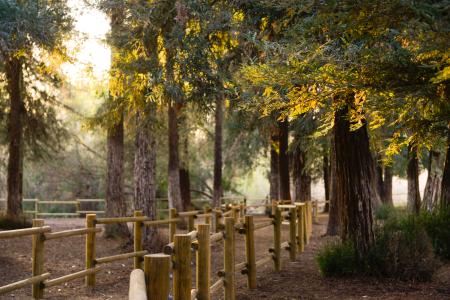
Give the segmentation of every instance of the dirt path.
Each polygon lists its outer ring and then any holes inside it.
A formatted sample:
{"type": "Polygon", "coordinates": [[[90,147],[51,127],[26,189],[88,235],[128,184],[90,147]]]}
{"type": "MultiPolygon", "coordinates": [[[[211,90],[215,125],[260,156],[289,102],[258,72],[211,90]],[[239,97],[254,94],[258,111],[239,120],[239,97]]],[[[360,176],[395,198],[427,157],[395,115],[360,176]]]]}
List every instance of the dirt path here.
{"type": "MultiPolygon", "coordinates": [[[[246,277],[237,273],[237,299],[398,299],[450,299],[450,282],[443,284],[436,281],[429,283],[419,283],[388,281],[381,281],[374,279],[324,279],[320,276],[317,266],[314,261],[314,255],[317,249],[325,243],[325,238],[320,237],[325,228],[326,219],[322,217],[314,227],[314,235],[305,252],[299,255],[296,262],[289,262],[287,250],[283,254],[283,270],[279,273],[275,273],[271,262],[258,269],[258,288],[253,291],[249,291],[246,286],[246,277]]],[[[45,290],[45,299],[127,299],[128,293],[129,275],[132,268],[132,260],[105,265],[106,269],[98,274],[95,289],[91,291],[85,288],[82,279],[77,280],[45,290]]],[[[47,271],[51,273],[53,278],[84,269],[84,237],[61,239],[46,242],[45,256],[47,260],[45,264],[47,271]]],[[[29,277],[31,272],[31,238],[17,238],[19,239],[0,240],[0,286],[25,278],[29,277]]],[[[132,251],[132,248],[122,247],[120,241],[110,240],[99,237],[97,241],[97,257],[101,257],[121,253],[132,251]]],[[[267,254],[267,249],[273,245],[273,230],[269,227],[258,231],[255,235],[256,243],[257,259],[267,254]]],[[[217,278],[216,273],[223,268],[223,259],[222,244],[212,245],[212,284],[217,278]]],[[[59,220],[46,220],[47,224],[58,230],[83,227],[83,220],[76,220],[65,221],[59,220]]],[[[0,299],[31,299],[30,288],[25,288],[1,297],[0,299]]],[[[236,253],[236,263],[242,262],[244,258],[244,243],[243,236],[237,234],[236,253]]],[[[287,239],[287,226],[283,226],[283,241],[287,239]]],[[[221,295],[213,295],[213,299],[221,299],[221,295]]]]}

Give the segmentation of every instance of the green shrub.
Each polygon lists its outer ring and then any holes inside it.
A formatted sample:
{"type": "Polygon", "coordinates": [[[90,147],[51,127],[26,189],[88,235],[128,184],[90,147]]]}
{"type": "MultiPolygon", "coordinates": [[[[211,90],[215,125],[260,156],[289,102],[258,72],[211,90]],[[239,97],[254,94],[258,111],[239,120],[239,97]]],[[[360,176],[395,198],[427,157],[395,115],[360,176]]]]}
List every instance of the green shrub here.
{"type": "Polygon", "coordinates": [[[441,258],[445,260],[450,260],[450,209],[441,209],[434,213],[423,213],[420,215],[420,219],[424,226],[433,246],[434,252],[441,258]]]}
{"type": "Polygon", "coordinates": [[[17,219],[13,219],[6,216],[0,216],[0,229],[3,230],[11,230],[15,229],[28,228],[32,226],[31,222],[27,219],[25,217],[17,219]]]}
{"type": "Polygon", "coordinates": [[[316,257],[316,260],[319,266],[320,271],[323,276],[328,277],[337,277],[350,276],[358,273],[358,262],[354,245],[351,241],[345,242],[336,241],[328,244],[322,249],[319,252],[316,257]]]}

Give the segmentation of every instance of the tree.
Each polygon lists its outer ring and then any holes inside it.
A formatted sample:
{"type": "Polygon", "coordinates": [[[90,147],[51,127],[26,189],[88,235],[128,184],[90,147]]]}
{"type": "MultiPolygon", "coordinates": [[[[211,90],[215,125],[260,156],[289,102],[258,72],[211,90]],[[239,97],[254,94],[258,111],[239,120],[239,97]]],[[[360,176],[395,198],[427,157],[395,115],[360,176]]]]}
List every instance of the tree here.
{"type": "MultiPolygon", "coordinates": [[[[22,1],[18,2],[0,1],[0,41],[1,71],[5,74],[9,96],[8,133],[9,153],[7,173],[7,215],[12,218],[16,218],[22,215],[22,194],[24,153],[24,130],[28,121],[33,120],[33,115],[37,115],[36,110],[49,109],[44,106],[54,104],[55,96],[53,92],[61,80],[57,71],[56,64],[52,64],[52,57],[60,56],[63,60],[67,58],[64,40],[72,30],[72,21],[66,1],[55,2],[51,1],[22,1]]],[[[49,141],[36,140],[32,143],[41,143],[45,145],[55,142],[55,138],[48,134],[48,128],[43,127],[44,138],[50,136],[49,141]]],[[[54,117],[54,113],[50,108],[49,113],[54,117]]],[[[46,124],[41,119],[39,124],[46,124]]],[[[55,149],[55,145],[48,147],[55,149]]]]}
{"type": "Polygon", "coordinates": [[[279,180],[280,200],[287,200],[291,201],[290,188],[289,163],[288,147],[289,129],[289,120],[278,121],[279,133],[279,164],[278,162],[279,170],[279,180]]]}
{"type": "Polygon", "coordinates": [[[223,113],[224,115],[223,106],[223,99],[220,94],[216,96],[215,104],[216,102],[215,111],[215,122],[214,145],[214,168],[213,191],[213,207],[220,207],[222,194],[222,158],[223,120],[223,113]]]}
{"type": "Polygon", "coordinates": [[[421,205],[421,201],[419,189],[419,167],[418,163],[417,150],[411,144],[408,148],[408,155],[407,178],[408,183],[407,200],[407,207],[410,212],[415,214],[419,214],[421,205]]]}

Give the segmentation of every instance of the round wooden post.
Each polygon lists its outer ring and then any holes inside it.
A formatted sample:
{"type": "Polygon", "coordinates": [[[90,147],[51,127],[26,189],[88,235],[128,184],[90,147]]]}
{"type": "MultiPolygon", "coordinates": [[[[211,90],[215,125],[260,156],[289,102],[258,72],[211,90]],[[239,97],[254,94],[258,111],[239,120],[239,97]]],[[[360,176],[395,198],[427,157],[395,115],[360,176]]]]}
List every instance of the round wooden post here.
{"type": "Polygon", "coordinates": [[[297,208],[293,207],[289,209],[289,234],[290,238],[289,245],[290,260],[295,262],[296,258],[297,247],[296,234],[296,209],[297,208]]]}
{"type": "MultiPolygon", "coordinates": [[[[138,222],[134,222],[134,252],[142,251],[143,249],[142,238],[143,222],[141,221],[136,221],[138,222]]],[[[134,257],[134,269],[141,269],[142,267],[142,257],[138,256],[134,257]]],[[[134,217],[141,217],[143,216],[143,212],[141,211],[135,211],[134,213],[134,217]]]]}
{"type": "Polygon", "coordinates": [[[232,216],[234,219],[235,223],[238,223],[239,221],[239,208],[235,206],[232,206],[232,216]]]}
{"type": "Polygon", "coordinates": [[[281,221],[282,223],[281,216],[281,210],[277,207],[275,207],[274,222],[274,247],[273,251],[274,255],[274,265],[275,271],[280,271],[281,269],[281,221]]]}
{"type": "Polygon", "coordinates": [[[245,218],[245,240],[246,260],[247,284],[249,289],[256,289],[256,269],[255,248],[254,231],[254,227],[253,216],[248,216],[248,214],[245,218]]]}
{"type": "MultiPolygon", "coordinates": [[[[90,269],[95,267],[95,231],[92,231],[86,234],[86,250],[85,265],[85,269],[90,269]]],[[[86,227],[89,228],[95,229],[96,219],[96,214],[86,214],[86,227]]],[[[85,282],[87,287],[93,287],[95,284],[95,273],[91,273],[93,274],[86,275],[85,282]]]]}
{"type": "Polygon", "coordinates": [[[211,224],[211,215],[207,215],[210,214],[210,210],[208,208],[204,208],[205,220],[205,224],[211,224]]]}
{"type": "Polygon", "coordinates": [[[195,229],[195,217],[194,215],[190,215],[189,217],[188,215],[188,232],[194,231],[195,229]]]}
{"type": "Polygon", "coordinates": [[[210,224],[197,224],[197,233],[198,247],[196,255],[196,260],[197,264],[196,269],[196,277],[197,299],[200,300],[210,300],[210,288],[211,266],[210,239],[210,224]]]}
{"type": "MultiPolygon", "coordinates": [[[[177,224],[178,223],[173,222],[169,223],[169,243],[170,243],[174,241],[174,236],[176,233],[176,228],[177,224]]],[[[173,219],[177,218],[177,212],[175,208],[170,208],[169,211],[169,219],[173,219]]]]}
{"type": "Polygon", "coordinates": [[[171,257],[170,255],[162,254],[151,254],[144,256],[144,270],[146,282],[147,290],[147,295],[149,299],[156,300],[167,300],[169,297],[170,271],[171,257]]]}
{"type": "Polygon", "coordinates": [[[173,258],[174,262],[173,283],[173,288],[174,300],[181,300],[190,299],[191,295],[191,286],[192,282],[191,277],[191,236],[186,234],[174,234],[174,254],[173,258]]]}
{"type": "MultiPolygon", "coordinates": [[[[45,237],[43,233],[37,233],[32,236],[32,276],[36,276],[40,275],[44,273],[44,245],[45,237]]],[[[38,299],[43,298],[44,288],[42,282],[37,282],[32,285],[32,295],[34,299],[38,299]]],[[[44,219],[35,219],[31,222],[33,227],[40,227],[44,226],[44,219]]]]}
{"type": "Polygon", "coordinates": [[[230,217],[224,217],[225,228],[224,251],[224,268],[225,274],[224,287],[224,300],[233,300],[236,298],[235,281],[235,239],[234,218],[230,217]]]}
{"type": "Polygon", "coordinates": [[[304,232],[304,240],[306,246],[309,242],[309,233],[308,235],[309,229],[309,225],[307,213],[307,203],[305,202],[303,207],[302,208],[303,214],[304,232]]]}
{"type": "Polygon", "coordinates": [[[304,226],[302,212],[302,205],[296,205],[297,209],[297,229],[298,233],[297,240],[298,250],[299,252],[303,252],[304,250],[304,226]]]}

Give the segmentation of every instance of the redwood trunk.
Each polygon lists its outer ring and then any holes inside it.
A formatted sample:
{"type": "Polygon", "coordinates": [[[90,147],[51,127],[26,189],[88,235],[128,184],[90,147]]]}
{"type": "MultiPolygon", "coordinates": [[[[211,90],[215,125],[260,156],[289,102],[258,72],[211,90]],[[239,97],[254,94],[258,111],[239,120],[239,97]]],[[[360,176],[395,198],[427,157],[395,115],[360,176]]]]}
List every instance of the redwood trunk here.
{"type": "MultiPolygon", "coordinates": [[[[106,217],[118,217],[127,215],[127,210],[123,192],[124,180],[123,174],[124,166],[124,132],[123,119],[122,117],[118,123],[107,129],[107,158],[106,199],[106,217]]],[[[105,227],[105,236],[108,237],[118,236],[125,237],[129,236],[129,231],[126,224],[119,223],[117,224],[107,224],[105,227]]]]}
{"type": "Polygon", "coordinates": [[[179,211],[183,211],[183,207],[181,198],[180,181],[180,174],[179,151],[179,143],[178,122],[177,111],[172,102],[173,101],[169,101],[168,110],[168,130],[169,148],[168,171],[168,193],[169,203],[170,207],[176,208],[178,212],[179,211]]]}
{"type": "Polygon", "coordinates": [[[384,188],[383,173],[383,169],[380,159],[381,161],[381,157],[378,155],[376,155],[376,158],[374,162],[375,174],[375,184],[377,192],[382,202],[384,203],[384,188]]]}
{"type": "MultiPolygon", "coordinates": [[[[137,120],[136,128],[135,147],[134,178],[135,184],[134,207],[137,210],[142,210],[143,214],[155,220],[156,216],[156,187],[155,183],[156,171],[156,148],[155,139],[153,135],[154,130],[151,121],[144,119],[142,115],[138,114],[136,118],[137,120]]],[[[147,246],[151,248],[155,245],[151,243],[156,241],[156,228],[144,226],[144,241],[147,246]]],[[[152,108],[152,113],[155,113],[156,109],[152,108]]]]}
{"type": "Polygon", "coordinates": [[[369,140],[366,124],[354,131],[350,131],[350,123],[348,119],[348,107],[347,106],[335,112],[334,138],[336,157],[336,185],[337,199],[340,215],[340,234],[343,240],[352,240],[355,244],[355,248],[360,259],[364,257],[374,244],[374,240],[372,202],[377,196],[374,186],[373,162],[369,147],[369,140]]]}
{"type": "Polygon", "coordinates": [[[326,152],[323,156],[323,179],[324,183],[325,199],[326,202],[324,208],[324,212],[328,213],[330,209],[330,203],[329,205],[330,197],[330,169],[329,156],[326,152]]]}
{"type": "Polygon", "coordinates": [[[191,209],[191,205],[190,184],[189,161],[188,139],[188,135],[186,134],[183,144],[183,159],[181,160],[180,175],[180,185],[181,197],[184,211],[187,211],[191,209]]]}
{"type": "Polygon", "coordinates": [[[216,96],[215,123],[215,130],[214,153],[214,168],[213,191],[213,199],[212,207],[220,207],[221,203],[222,191],[222,154],[223,116],[223,99],[221,95],[216,96]]]}
{"type": "Polygon", "coordinates": [[[334,143],[334,137],[332,137],[330,153],[330,195],[329,216],[327,228],[327,235],[334,236],[339,234],[339,210],[337,196],[336,160],[336,155],[334,143]]]}
{"type": "Polygon", "coordinates": [[[407,206],[410,213],[419,214],[420,210],[421,203],[419,187],[419,170],[417,154],[417,150],[412,148],[413,147],[408,147],[408,155],[407,178],[407,206]]]}
{"type": "Polygon", "coordinates": [[[5,63],[7,84],[10,100],[10,109],[8,119],[8,130],[9,152],[7,175],[7,216],[11,218],[17,218],[21,216],[23,212],[22,207],[22,184],[23,135],[23,126],[22,119],[24,111],[23,94],[24,91],[22,65],[20,59],[14,58],[5,63]]]}
{"type": "Polygon", "coordinates": [[[441,184],[441,206],[449,208],[450,206],[450,130],[449,128],[448,134],[447,147],[446,156],[443,174],[441,184]]]}
{"type": "Polygon", "coordinates": [[[442,179],[439,173],[439,169],[440,153],[436,152],[437,151],[430,150],[429,155],[429,160],[428,173],[426,185],[424,191],[422,206],[425,210],[432,211],[437,205],[440,197],[441,181],[442,179]]]}
{"type": "Polygon", "coordinates": [[[385,166],[384,170],[383,189],[384,194],[383,195],[383,201],[384,203],[389,205],[393,205],[392,188],[393,179],[392,168],[391,166],[385,166]]]}
{"type": "Polygon", "coordinates": [[[280,196],[279,195],[279,156],[276,148],[278,144],[278,136],[274,135],[271,137],[270,154],[270,172],[269,176],[270,188],[270,199],[273,200],[278,200],[280,196]]]}
{"type": "Polygon", "coordinates": [[[287,120],[278,122],[279,128],[279,178],[280,200],[291,200],[290,189],[289,162],[288,147],[289,128],[289,124],[287,120]]]}
{"type": "Polygon", "coordinates": [[[293,171],[293,182],[295,190],[295,201],[300,202],[311,201],[311,178],[306,169],[306,153],[300,149],[296,149],[293,154],[292,159],[293,159],[292,163],[293,171]]]}

